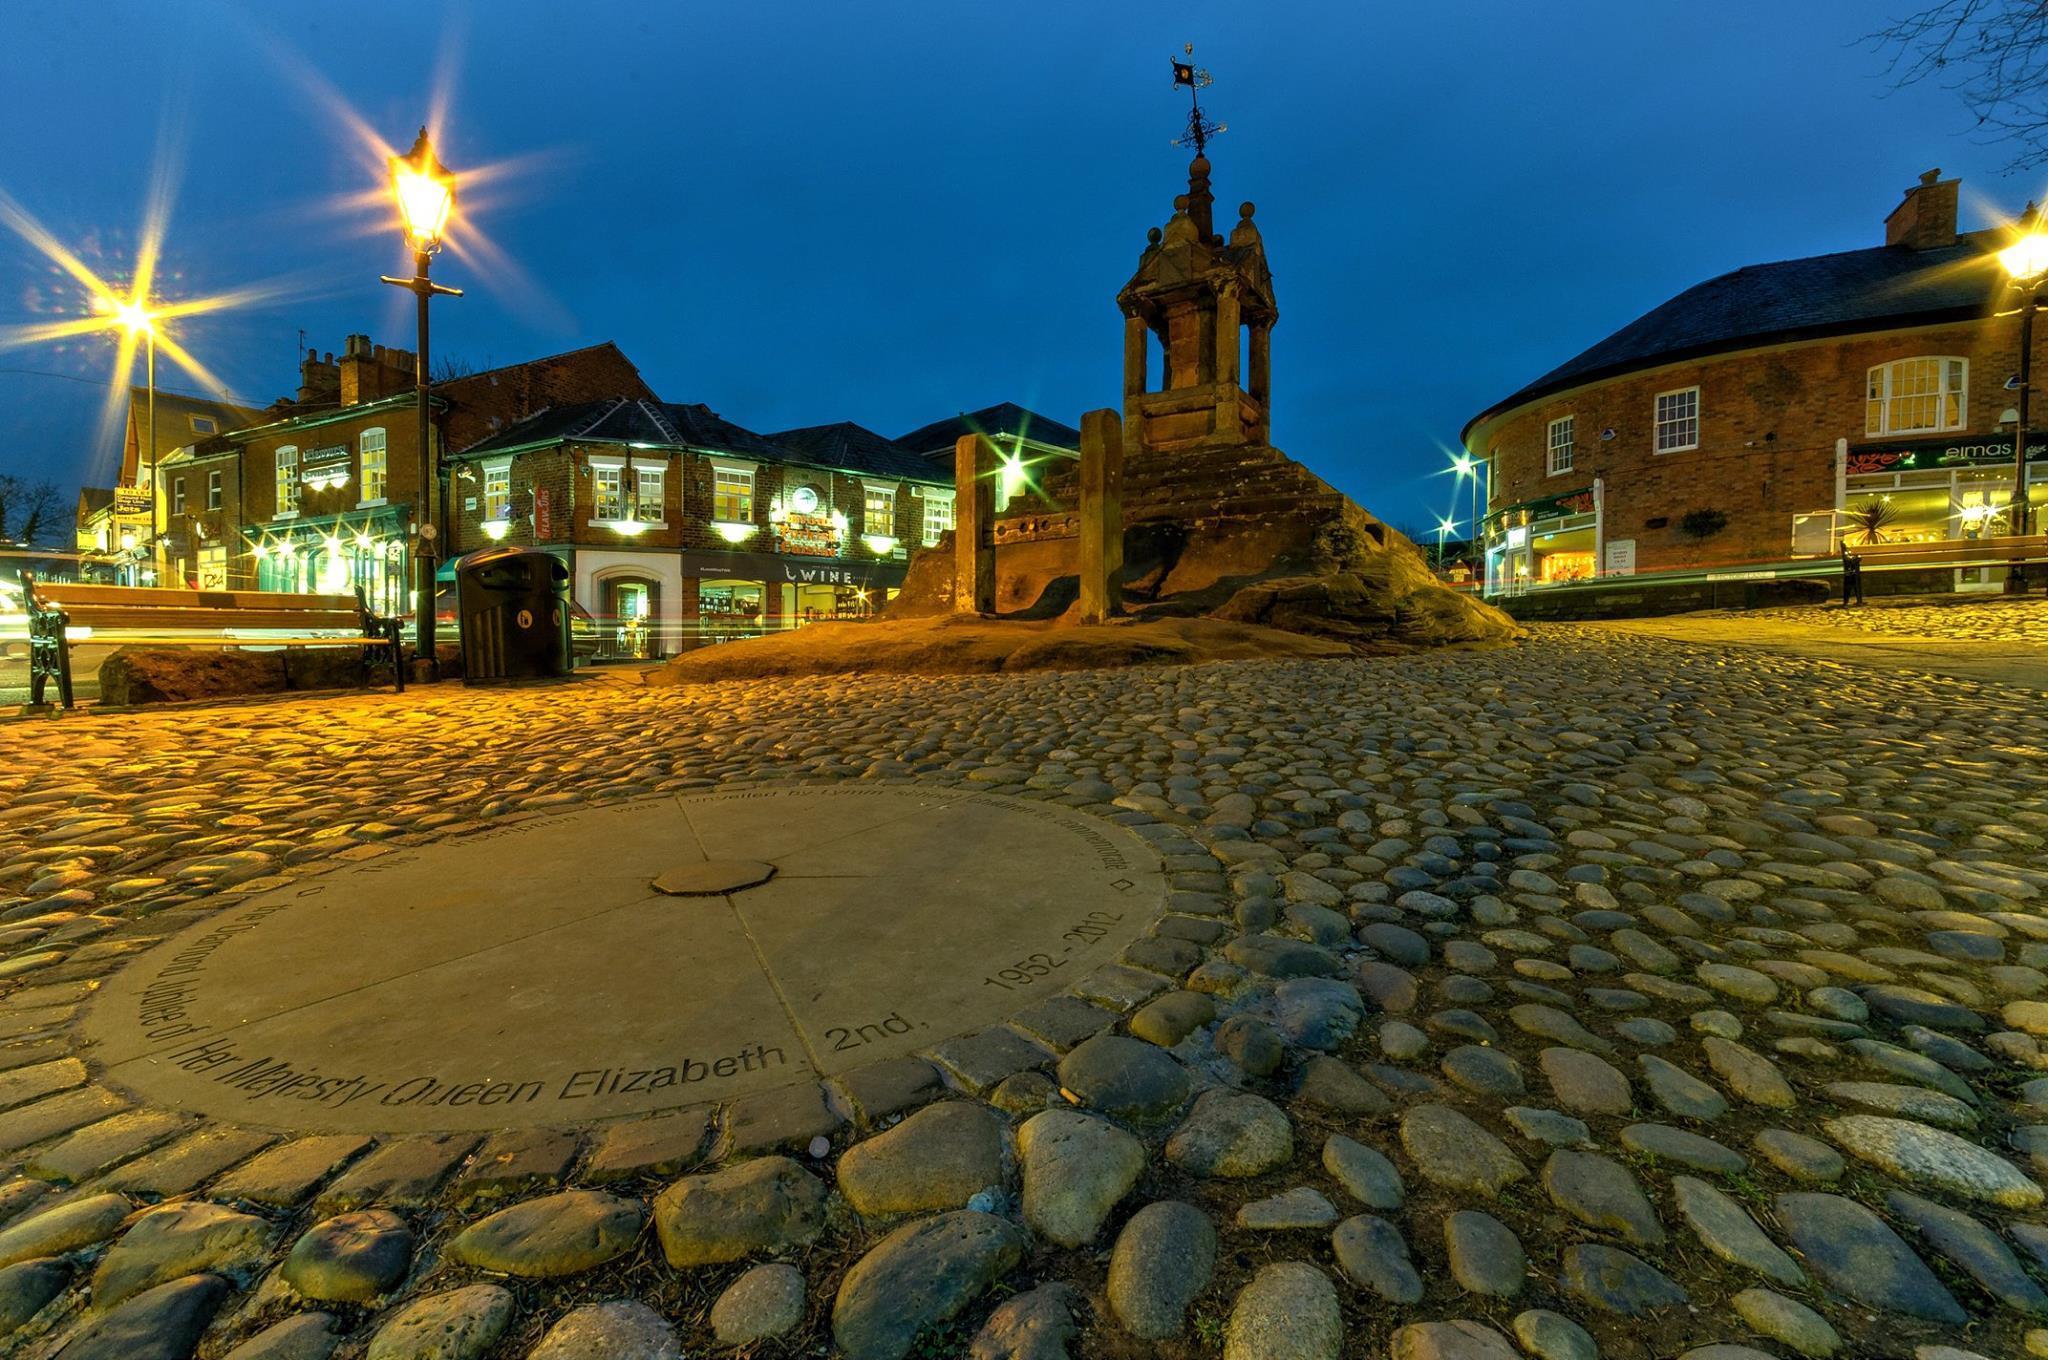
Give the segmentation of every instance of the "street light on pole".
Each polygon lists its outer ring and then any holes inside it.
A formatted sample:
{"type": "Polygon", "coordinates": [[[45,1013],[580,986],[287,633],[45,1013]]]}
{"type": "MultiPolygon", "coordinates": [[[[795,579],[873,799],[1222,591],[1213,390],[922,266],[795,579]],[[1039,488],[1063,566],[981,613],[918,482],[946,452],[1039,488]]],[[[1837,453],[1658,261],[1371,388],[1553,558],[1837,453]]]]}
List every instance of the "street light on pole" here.
{"type": "MultiPolygon", "coordinates": [[[[2042,232],[2037,214],[2030,210],[2025,219],[2024,235],[1999,253],[2000,262],[2021,298],[2014,465],[2011,525],[2013,533],[2024,538],[2030,527],[2030,504],[2027,471],[2033,321],[2043,283],[2048,281],[2048,233],[2042,232]]],[[[2009,594],[2024,594],[2028,587],[2026,567],[2017,557],[2008,568],[2004,591],[2009,594]]]]}
{"type": "Polygon", "coordinates": [[[1480,540],[1479,487],[1479,477],[1477,471],[1477,461],[1468,454],[1461,452],[1453,457],[1453,468],[1458,478],[1471,480],[1470,499],[1474,549],[1481,557],[1483,577],[1483,545],[1480,540]]]}
{"type": "Polygon", "coordinates": [[[432,256],[439,250],[455,199],[455,180],[435,156],[426,128],[422,127],[410,152],[390,160],[393,188],[405,237],[414,254],[414,274],[410,279],[382,276],[382,282],[410,290],[417,298],[416,384],[419,486],[415,515],[419,548],[417,556],[416,654],[427,661],[431,677],[439,679],[436,643],[436,539],[439,534],[432,516],[434,482],[430,446],[429,300],[435,295],[461,296],[461,290],[433,283],[429,276],[432,256]]]}
{"type": "Polygon", "coordinates": [[[1437,529],[1437,552],[1435,565],[1439,573],[1444,571],[1445,546],[1447,535],[1455,529],[1457,521],[1453,516],[1440,519],[1437,529]]]}
{"type": "MultiPolygon", "coordinates": [[[[155,415],[155,365],[157,329],[154,316],[140,299],[120,303],[115,311],[119,322],[128,332],[131,338],[142,337],[146,346],[146,439],[149,474],[148,481],[150,497],[150,550],[153,557],[161,558],[157,511],[159,489],[157,484],[158,456],[155,415]]],[[[164,574],[160,565],[156,574],[160,583],[164,574]]]]}

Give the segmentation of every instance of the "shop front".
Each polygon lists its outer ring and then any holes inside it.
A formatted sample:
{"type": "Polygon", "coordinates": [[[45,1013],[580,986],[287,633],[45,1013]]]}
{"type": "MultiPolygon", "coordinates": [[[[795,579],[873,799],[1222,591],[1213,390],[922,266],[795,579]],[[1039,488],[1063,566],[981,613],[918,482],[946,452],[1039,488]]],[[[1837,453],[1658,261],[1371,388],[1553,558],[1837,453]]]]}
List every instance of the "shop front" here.
{"type": "Polygon", "coordinates": [[[1484,523],[1486,595],[1517,595],[1533,588],[1587,581],[1600,574],[1601,538],[1597,486],[1589,486],[1551,497],[1506,507],[1487,516],[1484,523]]]}
{"type": "MultiPolygon", "coordinates": [[[[1828,554],[1876,544],[1968,544],[2018,533],[2013,511],[2014,449],[2010,434],[1897,444],[1847,446],[1843,455],[1840,502],[1833,518],[1828,554]]],[[[2048,435],[2029,438],[2027,475],[2029,528],[2038,533],[2048,495],[2048,435]]],[[[1931,589],[1947,583],[1960,592],[2002,590],[2006,568],[1992,565],[1954,567],[1952,582],[1916,582],[1931,589]]]]}
{"type": "Polygon", "coordinates": [[[274,521],[243,527],[240,554],[253,570],[230,563],[237,547],[226,544],[204,544],[194,556],[198,582],[227,581],[231,574],[253,577],[257,590],[351,595],[359,589],[373,612],[394,616],[410,612],[409,561],[405,531],[409,506],[386,506],[353,512],[281,523],[274,521]]]}
{"type": "Polygon", "coordinates": [[[790,629],[811,623],[867,617],[900,589],[908,565],[894,561],[859,561],[784,553],[686,551],[680,557],[685,645],[701,645],[790,629]]]}

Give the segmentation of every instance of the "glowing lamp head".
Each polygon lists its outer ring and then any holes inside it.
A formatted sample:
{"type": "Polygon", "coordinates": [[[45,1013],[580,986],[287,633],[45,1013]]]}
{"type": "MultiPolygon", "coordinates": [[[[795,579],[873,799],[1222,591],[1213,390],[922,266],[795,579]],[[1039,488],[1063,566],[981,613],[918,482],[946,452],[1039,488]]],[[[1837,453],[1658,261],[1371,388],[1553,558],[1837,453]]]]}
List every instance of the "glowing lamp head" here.
{"type": "Polygon", "coordinates": [[[2017,282],[2028,283],[2048,276],[2048,232],[2033,225],[2013,243],[1999,252],[1999,260],[2009,277],[2017,282]]]}
{"type": "Polygon", "coordinates": [[[115,311],[118,322],[133,335],[139,336],[154,333],[154,320],[146,308],[138,301],[129,301],[117,304],[115,311]]]}
{"type": "Polygon", "coordinates": [[[1449,534],[1455,532],[1457,522],[1453,519],[1446,518],[1440,521],[1437,527],[1440,534],[1449,534]]]}
{"type": "Polygon", "coordinates": [[[1454,471],[1461,477],[1473,473],[1474,461],[1469,455],[1459,454],[1454,457],[1453,462],[1454,471]]]}
{"type": "Polygon", "coordinates": [[[402,227],[413,249],[430,253],[438,249],[454,203],[455,179],[435,157],[426,129],[422,127],[412,149],[404,156],[392,158],[390,163],[394,193],[400,213],[402,227]]]}

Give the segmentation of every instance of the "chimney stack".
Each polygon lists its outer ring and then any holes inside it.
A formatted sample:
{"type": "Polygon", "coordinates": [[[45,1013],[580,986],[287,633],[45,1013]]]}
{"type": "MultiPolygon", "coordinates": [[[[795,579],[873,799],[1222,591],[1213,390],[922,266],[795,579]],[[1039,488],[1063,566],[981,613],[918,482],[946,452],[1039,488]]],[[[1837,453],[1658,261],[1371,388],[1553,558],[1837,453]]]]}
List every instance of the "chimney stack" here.
{"type": "Polygon", "coordinates": [[[1940,180],[1940,170],[1936,168],[1923,173],[1918,185],[1907,190],[1903,200],[1886,219],[1886,245],[1921,250],[1951,246],[1956,244],[1959,180],[1940,180]]]}
{"type": "Polygon", "coordinates": [[[316,351],[306,350],[301,361],[301,382],[298,393],[298,403],[303,406],[330,406],[338,404],[340,396],[340,371],[331,352],[321,357],[316,351]]]}
{"type": "Polygon", "coordinates": [[[411,389],[415,384],[414,352],[373,345],[367,335],[349,335],[346,340],[344,353],[339,366],[339,388],[340,404],[347,406],[376,401],[411,389]]]}

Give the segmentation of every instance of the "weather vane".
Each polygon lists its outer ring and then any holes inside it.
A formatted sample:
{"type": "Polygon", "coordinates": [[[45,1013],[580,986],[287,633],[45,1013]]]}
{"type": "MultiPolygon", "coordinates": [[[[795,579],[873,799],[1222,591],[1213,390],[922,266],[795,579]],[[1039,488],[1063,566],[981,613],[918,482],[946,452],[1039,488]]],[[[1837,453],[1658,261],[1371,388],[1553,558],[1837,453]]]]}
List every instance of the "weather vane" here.
{"type": "MultiPolygon", "coordinates": [[[[1176,58],[1172,60],[1175,88],[1189,88],[1191,105],[1184,133],[1173,140],[1173,145],[1180,147],[1192,146],[1198,156],[1204,155],[1207,140],[1213,136],[1227,131],[1227,124],[1210,122],[1199,103],[1199,90],[1211,84],[1211,74],[1205,69],[1195,67],[1191,61],[1176,58]]],[[[1184,47],[1184,55],[1192,58],[1193,44],[1188,42],[1184,47]]]]}

